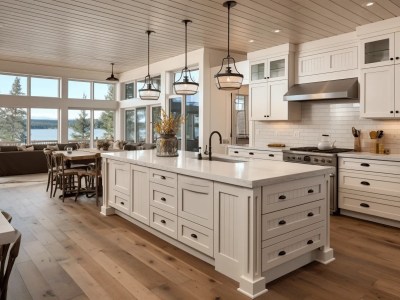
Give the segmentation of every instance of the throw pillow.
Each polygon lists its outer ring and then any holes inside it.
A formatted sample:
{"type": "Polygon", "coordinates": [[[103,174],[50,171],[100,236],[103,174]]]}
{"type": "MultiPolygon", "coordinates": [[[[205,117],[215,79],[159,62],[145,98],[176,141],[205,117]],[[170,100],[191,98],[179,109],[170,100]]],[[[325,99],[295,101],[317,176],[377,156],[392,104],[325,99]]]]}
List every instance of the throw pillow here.
{"type": "Polygon", "coordinates": [[[27,146],[24,151],[34,151],[34,146],[33,145],[31,146],[27,146]]]}
{"type": "Polygon", "coordinates": [[[26,145],[19,145],[21,146],[17,146],[18,151],[24,151],[26,149],[26,145]]]}
{"type": "Polygon", "coordinates": [[[22,145],[17,147],[18,149],[18,151],[34,151],[34,146],[32,145],[30,146],[22,145]]]}
{"type": "Polygon", "coordinates": [[[58,145],[47,145],[46,148],[50,150],[58,151],[59,150],[58,145]]]}

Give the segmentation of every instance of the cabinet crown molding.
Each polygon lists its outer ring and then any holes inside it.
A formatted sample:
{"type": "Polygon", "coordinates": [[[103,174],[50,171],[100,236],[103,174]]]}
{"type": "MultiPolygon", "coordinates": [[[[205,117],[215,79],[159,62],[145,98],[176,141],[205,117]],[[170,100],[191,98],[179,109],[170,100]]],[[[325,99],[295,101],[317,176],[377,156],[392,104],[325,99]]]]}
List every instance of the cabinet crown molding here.
{"type": "Polygon", "coordinates": [[[262,59],[266,57],[278,56],[287,53],[287,54],[293,52],[293,53],[297,50],[297,46],[293,44],[288,43],[277,46],[268,48],[256,51],[247,53],[247,59],[249,60],[253,60],[262,59]]]}
{"type": "Polygon", "coordinates": [[[362,37],[363,38],[365,37],[376,36],[376,35],[388,33],[396,31],[400,31],[400,17],[394,17],[396,18],[392,18],[360,26],[356,27],[356,32],[358,37],[362,37]]]}

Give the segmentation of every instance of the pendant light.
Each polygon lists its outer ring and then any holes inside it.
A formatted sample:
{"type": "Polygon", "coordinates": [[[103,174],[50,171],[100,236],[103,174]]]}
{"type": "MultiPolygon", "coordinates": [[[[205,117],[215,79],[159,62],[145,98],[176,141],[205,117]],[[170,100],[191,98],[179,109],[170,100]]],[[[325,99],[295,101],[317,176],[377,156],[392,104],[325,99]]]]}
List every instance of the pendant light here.
{"type": "Polygon", "coordinates": [[[115,77],[113,71],[114,63],[111,63],[112,69],[112,71],[111,76],[106,79],[106,81],[119,81],[119,79],[115,77]]]}
{"type": "Polygon", "coordinates": [[[182,72],[180,78],[173,83],[174,90],[176,95],[193,95],[197,93],[198,91],[199,84],[192,79],[190,70],[188,69],[187,64],[187,24],[193,22],[190,20],[185,20],[181,21],[185,24],[185,66],[182,70],[182,72]]]}
{"type": "Polygon", "coordinates": [[[235,6],[237,3],[234,1],[227,1],[223,3],[223,6],[228,8],[228,55],[222,60],[222,64],[220,69],[218,73],[214,75],[216,82],[217,88],[221,90],[235,90],[240,89],[243,79],[243,75],[239,73],[236,67],[234,58],[230,56],[230,8],[235,6]],[[225,65],[227,67],[224,73],[223,70],[225,65]],[[232,64],[233,66],[234,69],[232,69],[232,64]]]}
{"type": "Polygon", "coordinates": [[[147,30],[146,33],[148,36],[148,73],[146,77],[145,76],[145,81],[144,85],[141,90],[140,88],[139,91],[139,96],[141,100],[158,100],[160,95],[160,90],[155,88],[152,83],[152,81],[150,75],[150,58],[149,60],[150,54],[150,34],[154,32],[154,31],[147,30]]]}

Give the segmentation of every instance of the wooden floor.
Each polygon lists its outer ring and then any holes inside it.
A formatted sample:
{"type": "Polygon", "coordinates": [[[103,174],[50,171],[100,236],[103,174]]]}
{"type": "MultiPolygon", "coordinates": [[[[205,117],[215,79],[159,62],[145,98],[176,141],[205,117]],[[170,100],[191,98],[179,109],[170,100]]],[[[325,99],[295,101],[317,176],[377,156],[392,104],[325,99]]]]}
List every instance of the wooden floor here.
{"type": "MultiPolygon", "coordinates": [[[[164,299],[230,299],[249,299],[236,291],[237,283],[214,271],[213,267],[191,256],[129,223],[118,216],[102,217],[93,200],[83,197],[76,203],[69,199],[63,203],[58,199],[47,198],[44,183],[33,181],[26,184],[18,182],[0,182],[0,207],[13,215],[12,225],[22,232],[22,247],[9,283],[9,299],[23,300],[28,299],[164,299]]],[[[332,246],[335,251],[336,261],[328,265],[313,263],[267,285],[269,292],[258,298],[271,300],[290,299],[400,299],[400,229],[393,228],[340,216],[332,218],[332,246]]]]}

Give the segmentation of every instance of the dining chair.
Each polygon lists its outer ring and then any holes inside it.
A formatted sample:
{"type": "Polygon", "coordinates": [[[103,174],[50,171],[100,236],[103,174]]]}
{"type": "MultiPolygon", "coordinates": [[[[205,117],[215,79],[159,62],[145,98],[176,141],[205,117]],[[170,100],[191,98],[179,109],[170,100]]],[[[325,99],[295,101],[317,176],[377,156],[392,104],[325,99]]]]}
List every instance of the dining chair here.
{"type": "Polygon", "coordinates": [[[63,153],[54,153],[52,156],[53,166],[55,167],[55,171],[56,181],[53,196],[54,197],[56,193],[58,186],[62,191],[62,199],[64,203],[65,196],[66,192],[71,193],[77,192],[74,190],[75,184],[75,176],[77,176],[79,171],[86,171],[83,169],[70,169],[65,166],[65,159],[63,153]]]}
{"type": "Polygon", "coordinates": [[[50,193],[50,197],[52,197],[54,183],[55,181],[55,169],[53,165],[52,154],[54,150],[48,149],[49,148],[44,148],[43,151],[46,158],[47,167],[48,171],[48,181],[46,191],[47,193],[51,185],[50,193]]]}
{"type": "Polygon", "coordinates": [[[75,197],[75,201],[77,201],[77,198],[81,191],[81,185],[82,177],[85,177],[85,192],[88,197],[88,194],[94,192],[96,197],[96,206],[98,206],[99,202],[99,189],[101,174],[101,157],[100,153],[96,153],[94,157],[95,161],[91,164],[89,164],[89,169],[87,170],[82,170],[78,171],[78,189],[77,193],[75,197]]]}
{"type": "Polygon", "coordinates": [[[2,214],[6,219],[10,224],[12,220],[12,216],[8,213],[5,211],[1,211],[2,214]]]}
{"type": "Polygon", "coordinates": [[[21,240],[21,233],[15,229],[17,237],[9,252],[10,244],[6,244],[0,245],[0,256],[1,254],[0,261],[0,300],[7,300],[8,283],[11,272],[15,261],[19,253],[20,246],[21,240]]]}

